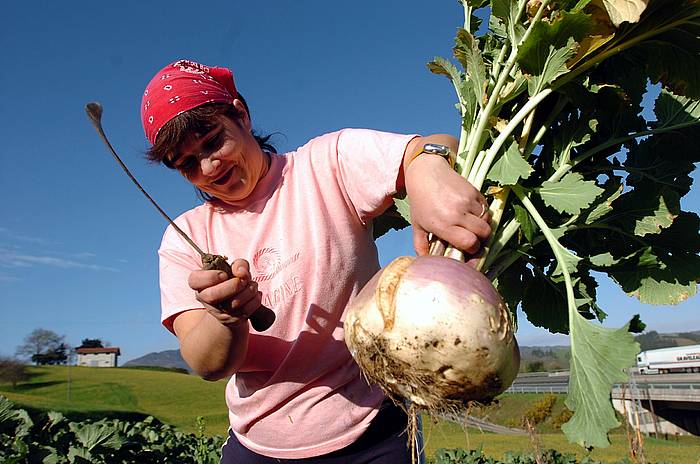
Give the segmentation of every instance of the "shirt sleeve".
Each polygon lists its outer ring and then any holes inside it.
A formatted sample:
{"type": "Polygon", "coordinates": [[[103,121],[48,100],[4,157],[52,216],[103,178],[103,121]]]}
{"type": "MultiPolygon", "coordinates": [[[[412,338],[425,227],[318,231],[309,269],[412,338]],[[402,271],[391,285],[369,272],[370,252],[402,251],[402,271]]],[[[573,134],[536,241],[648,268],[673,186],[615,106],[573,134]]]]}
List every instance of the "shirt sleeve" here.
{"type": "MultiPolygon", "coordinates": [[[[176,316],[185,311],[195,309],[203,309],[202,304],[195,299],[195,292],[188,286],[188,279],[191,272],[201,268],[201,259],[196,252],[175,230],[171,225],[165,231],[158,253],[159,257],[159,277],[161,300],[161,322],[174,335],[173,322],[176,316]]],[[[178,224],[184,230],[183,224],[178,222],[178,224]]]]}
{"type": "Polygon", "coordinates": [[[408,143],[418,135],[397,134],[366,129],[345,129],[339,132],[337,147],[338,172],[347,194],[360,220],[364,223],[381,214],[391,205],[393,195],[397,193],[397,184],[405,150],[408,143]]]}

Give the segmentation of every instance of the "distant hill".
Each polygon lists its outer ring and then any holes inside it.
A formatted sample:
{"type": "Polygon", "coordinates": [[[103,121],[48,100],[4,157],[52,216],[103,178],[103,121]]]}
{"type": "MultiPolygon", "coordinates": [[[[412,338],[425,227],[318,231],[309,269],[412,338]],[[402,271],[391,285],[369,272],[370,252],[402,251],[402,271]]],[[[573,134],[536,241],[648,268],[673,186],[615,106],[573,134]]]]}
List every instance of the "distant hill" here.
{"type": "MultiPolygon", "coordinates": [[[[536,372],[547,371],[568,370],[570,357],[570,347],[566,346],[521,346],[521,372],[536,372]]],[[[646,332],[635,336],[635,340],[639,343],[642,351],[662,348],[700,344],[700,330],[695,331],[672,333],[659,333],[655,331],[646,332]]]]}
{"type": "Polygon", "coordinates": [[[636,336],[635,339],[640,345],[642,351],[653,349],[700,344],[700,330],[695,331],[674,333],[659,333],[655,331],[650,331],[636,336]]]}
{"type": "MultiPolygon", "coordinates": [[[[570,357],[570,348],[566,346],[521,346],[521,372],[549,371],[568,370],[570,357]]],[[[659,333],[655,331],[646,332],[635,336],[635,340],[641,345],[641,351],[660,348],[691,345],[700,343],[700,330],[675,333],[659,333]]],[[[167,350],[159,352],[153,352],[127,362],[122,365],[127,367],[140,366],[155,366],[184,369],[191,373],[192,371],[182,358],[179,350],[167,350]]]]}
{"type": "Polygon", "coordinates": [[[192,373],[192,369],[186,364],[181,355],[179,350],[167,350],[159,352],[153,352],[131,360],[123,364],[124,367],[145,366],[154,366],[172,368],[180,368],[192,373]]]}
{"type": "Polygon", "coordinates": [[[521,362],[520,372],[546,372],[565,370],[569,370],[570,352],[570,346],[520,346],[521,362]]]}

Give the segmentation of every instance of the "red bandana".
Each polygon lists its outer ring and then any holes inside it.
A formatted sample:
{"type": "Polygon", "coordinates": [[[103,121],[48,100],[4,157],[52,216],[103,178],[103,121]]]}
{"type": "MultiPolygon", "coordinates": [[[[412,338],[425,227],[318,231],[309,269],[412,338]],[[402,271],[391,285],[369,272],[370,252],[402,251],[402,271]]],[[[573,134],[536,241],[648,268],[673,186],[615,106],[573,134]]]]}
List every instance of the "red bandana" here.
{"type": "Polygon", "coordinates": [[[193,61],[185,60],[179,60],[167,66],[158,72],[148,84],[142,98],[141,117],[145,134],[150,143],[154,144],[159,130],[171,119],[181,113],[206,103],[215,102],[231,103],[238,96],[231,71],[227,68],[215,67],[209,67],[193,61]]]}

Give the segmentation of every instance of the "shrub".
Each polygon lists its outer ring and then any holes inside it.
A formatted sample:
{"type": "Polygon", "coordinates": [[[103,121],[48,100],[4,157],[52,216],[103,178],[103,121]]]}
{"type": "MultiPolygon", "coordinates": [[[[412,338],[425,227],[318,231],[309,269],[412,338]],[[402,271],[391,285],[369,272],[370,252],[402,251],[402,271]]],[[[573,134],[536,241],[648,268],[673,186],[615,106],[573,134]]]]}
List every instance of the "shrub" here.
{"type": "Polygon", "coordinates": [[[549,417],[557,398],[555,394],[548,394],[533,403],[531,407],[526,410],[522,419],[522,425],[526,425],[527,422],[533,426],[541,423],[549,417]]]}
{"type": "Polygon", "coordinates": [[[573,415],[573,412],[567,408],[564,408],[557,416],[553,418],[552,423],[556,428],[561,428],[562,425],[570,420],[573,415]]]}
{"type": "Polygon", "coordinates": [[[25,364],[18,360],[12,358],[0,357],[0,382],[4,382],[11,383],[14,390],[18,383],[28,380],[30,376],[26,368],[25,364]]]}

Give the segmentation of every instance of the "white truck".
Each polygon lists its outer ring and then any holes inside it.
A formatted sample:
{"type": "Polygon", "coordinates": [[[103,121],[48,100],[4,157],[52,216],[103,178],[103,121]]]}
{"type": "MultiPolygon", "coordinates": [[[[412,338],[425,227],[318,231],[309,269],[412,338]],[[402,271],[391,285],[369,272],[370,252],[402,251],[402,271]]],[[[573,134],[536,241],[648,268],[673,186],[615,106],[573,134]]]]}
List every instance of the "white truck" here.
{"type": "Polygon", "coordinates": [[[700,344],[692,345],[659,349],[643,351],[637,355],[637,365],[640,374],[660,374],[684,372],[700,372],[700,344]]]}

